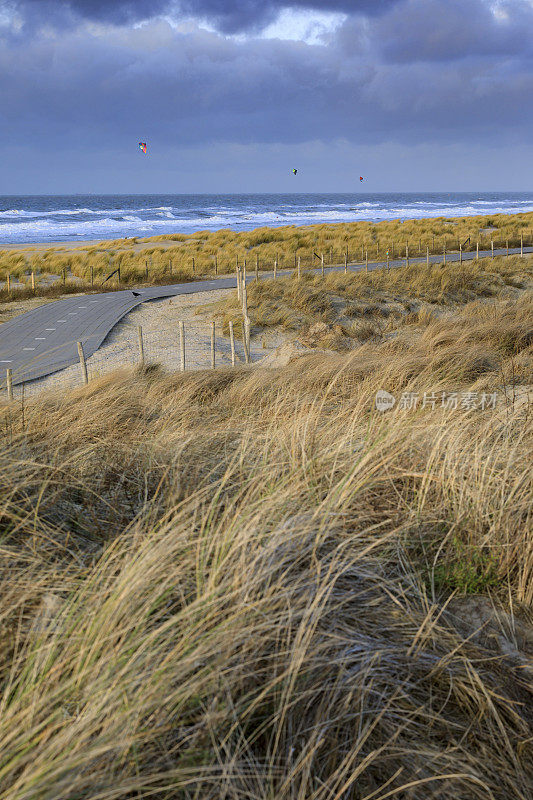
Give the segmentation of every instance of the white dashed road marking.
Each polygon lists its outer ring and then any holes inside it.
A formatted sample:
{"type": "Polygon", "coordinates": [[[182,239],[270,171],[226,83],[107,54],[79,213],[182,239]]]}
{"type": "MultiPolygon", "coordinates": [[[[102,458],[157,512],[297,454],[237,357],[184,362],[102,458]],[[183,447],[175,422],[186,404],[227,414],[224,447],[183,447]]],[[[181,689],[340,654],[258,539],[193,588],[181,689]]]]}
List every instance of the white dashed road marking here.
{"type": "Polygon", "coordinates": [[[25,348],[21,348],[25,351],[32,351],[36,349],[35,347],[23,347],[25,348]]]}
{"type": "Polygon", "coordinates": [[[77,315],[77,312],[68,312],[68,315],[77,315]]]}
{"type": "Polygon", "coordinates": [[[50,332],[52,332],[56,330],[55,328],[47,328],[49,329],[45,329],[45,331],[50,332]]]}
{"type": "Polygon", "coordinates": [[[35,337],[36,342],[38,339],[39,341],[42,340],[44,340],[42,341],[46,340],[46,337],[35,337]]]}
{"type": "Polygon", "coordinates": [[[65,319],[61,319],[56,321],[59,323],[65,323],[66,321],[65,319]]]}
{"type": "Polygon", "coordinates": [[[0,360],[0,363],[12,363],[12,360],[0,360]]]}

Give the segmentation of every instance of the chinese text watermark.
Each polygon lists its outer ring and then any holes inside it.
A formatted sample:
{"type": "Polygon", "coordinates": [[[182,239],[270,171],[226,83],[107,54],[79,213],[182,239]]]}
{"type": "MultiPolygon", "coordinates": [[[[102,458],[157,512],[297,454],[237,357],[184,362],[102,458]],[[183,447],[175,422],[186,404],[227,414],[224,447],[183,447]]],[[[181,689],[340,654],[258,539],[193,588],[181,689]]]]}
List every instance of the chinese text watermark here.
{"type": "Polygon", "coordinates": [[[379,411],[384,412],[396,406],[398,410],[411,411],[428,408],[435,409],[439,407],[448,410],[464,410],[468,411],[477,410],[495,409],[498,403],[498,392],[489,393],[485,392],[466,391],[462,392],[457,391],[447,392],[443,391],[437,392],[403,392],[398,399],[385,390],[378,390],[375,400],[376,407],[379,411]]]}

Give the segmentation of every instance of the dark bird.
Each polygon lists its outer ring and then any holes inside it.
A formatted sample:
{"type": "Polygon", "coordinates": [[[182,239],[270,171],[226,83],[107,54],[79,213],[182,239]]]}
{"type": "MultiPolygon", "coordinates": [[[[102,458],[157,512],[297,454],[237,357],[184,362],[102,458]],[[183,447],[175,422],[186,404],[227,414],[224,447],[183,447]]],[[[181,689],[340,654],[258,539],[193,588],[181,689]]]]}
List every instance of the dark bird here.
{"type": "Polygon", "coordinates": [[[142,293],[136,292],[132,290],[132,293],[134,297],[138,297],[142,295],[140,294],[142,293]]]}

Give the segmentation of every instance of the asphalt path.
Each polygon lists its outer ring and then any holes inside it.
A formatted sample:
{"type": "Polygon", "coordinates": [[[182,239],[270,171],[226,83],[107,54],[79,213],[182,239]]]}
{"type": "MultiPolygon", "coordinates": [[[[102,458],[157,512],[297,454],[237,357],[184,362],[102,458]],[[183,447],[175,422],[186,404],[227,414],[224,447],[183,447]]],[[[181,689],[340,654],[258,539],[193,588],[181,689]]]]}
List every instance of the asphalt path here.
{"type": "MultiPolygon", "coordinates": [[[[18,384],[49,375],[79,361],[77,342],[82,342],[84,351],[87,358],[96,352],[114,326],[134,308],[144,302],[161,298],[236,287],[236,277],[229,277],[156,287],[76,296],[49,303],[20,315],[0,326],[0,387],[6,387],[6,369],[11,367],[13,383],[18,384]]],[[[387,264],[383,261],[368,263],[368,271],[384,268],[387,264]]],[[[359,271],[367,269],[365,263],[348,264],[349,271],[359,271]]],[[[406,264],[404,259],[389,262],[390,268],[397,268],[406,264]]],[[[446,255],[447,262],[459,261],[459,253],[450,253],[446,255]]],[[[325,267],[325,272],[343,271],[344,265],[325,267]]],[[[476,252],[467,252],[462,255],[464,261],[476,258],[476,252]]],[[[429,256],[430,263],[442,263],[443,256],[429,256]]],[[[410,264],[425,263],[427,258],[410,258],[410,264]]],[[[293,273],[292,269],[278,271],[279,276],[293,273]]],[[[479,257],[491,256],[491,251],[480,251],[479,257]]],[[[261,279],[272,277],[272,273],[261,272],[261,279]]],[[[495,250],[494,255],[505,255],[507,250],[495,250]]],[[[510,249],[508,254],[520,254],[520,249],[510,249]]],[[[524,253],[533,251],[533,247],[524,247],[524,253]]],[[[247,283],[254,279],[254,274],[247,276],[247,283]]]]}

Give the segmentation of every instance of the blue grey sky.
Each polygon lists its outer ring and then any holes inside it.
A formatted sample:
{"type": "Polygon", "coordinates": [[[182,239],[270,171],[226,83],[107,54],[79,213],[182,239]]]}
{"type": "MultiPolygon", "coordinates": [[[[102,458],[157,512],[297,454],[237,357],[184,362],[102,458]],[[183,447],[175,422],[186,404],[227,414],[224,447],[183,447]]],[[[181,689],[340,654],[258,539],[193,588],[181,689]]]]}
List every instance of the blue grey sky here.
{"type": "Polygon", "coordinates": [[[436,191],[531,190],[533,181],[533,0],[119,0],[0,0],[0,194],[66,193],[436,191]],[[147,157],[137,149],[140,139],[148,143],[147,157]]]}

